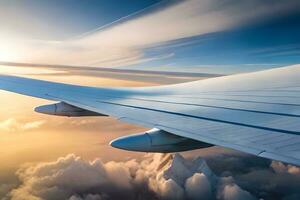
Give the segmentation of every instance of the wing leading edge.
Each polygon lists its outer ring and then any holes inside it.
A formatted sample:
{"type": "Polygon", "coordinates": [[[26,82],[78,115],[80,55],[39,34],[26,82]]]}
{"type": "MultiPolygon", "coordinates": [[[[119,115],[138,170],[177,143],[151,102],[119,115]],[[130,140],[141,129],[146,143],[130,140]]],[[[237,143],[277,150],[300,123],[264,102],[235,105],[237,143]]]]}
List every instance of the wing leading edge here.
{"type": "Polygon", "coordinates": [[[124,121],[152,128],[157,128],[179,136],[229,148],[260,156],[293,164],[300,165],[300,79],[300,66],[294,66],[258,72],[222,77],[175,85],[143,88],[102,88],[78,86],[3,75],[0,76],[0,89],[21,94],[55,101],[59,101],[93,112],[112,116],[124,121]]]}

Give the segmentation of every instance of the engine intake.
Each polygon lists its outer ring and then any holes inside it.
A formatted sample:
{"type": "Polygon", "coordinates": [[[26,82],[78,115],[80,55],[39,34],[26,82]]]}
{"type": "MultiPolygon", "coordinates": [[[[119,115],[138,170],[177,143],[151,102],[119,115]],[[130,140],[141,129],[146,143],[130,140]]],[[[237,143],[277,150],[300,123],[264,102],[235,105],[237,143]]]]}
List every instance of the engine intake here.
{"type": "Polygon", "coordinates": [[[131,135],[118,138],[112,141],[111,141],[110,145],[116,148],[132,151],[147,152],[154,152],[167,153],[185,151],[197,149],[201,148],[205,148],[213,146],[213,145],[206,143],[187,138],[178,136],[162,130],[154,128],[146,132],[131,135]]]}
{"type": "Polygon", "coordinates": [[[90,116],[108,116],[106,115],[90,111],[80,108],[73,106],[63,102],[59,102],[61,103],[58,103],[47,105],[40,106],[35,108],[35,110],[36,112],[50,115],[63,116],[73,117],[90,116]]]}

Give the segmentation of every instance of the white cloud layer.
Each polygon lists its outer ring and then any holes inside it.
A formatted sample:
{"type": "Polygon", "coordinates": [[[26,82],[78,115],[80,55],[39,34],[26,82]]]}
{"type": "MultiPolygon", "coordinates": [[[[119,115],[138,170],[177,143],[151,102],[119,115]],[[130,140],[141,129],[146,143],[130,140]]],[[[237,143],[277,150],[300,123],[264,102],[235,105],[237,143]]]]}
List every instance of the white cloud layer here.
{"type": "Polygon", "coordinates": [[[223,190],[222,196],[221,197],[225,200],[254,200],[257,199],[253,197],[249,192],[242,190],[239,186],[235,185],[226,185],[223,190]]]}
{"type": "Polygon", "coordinates": [[[195,174],[186,180],[185,186],[187,193],[189,199],[199,199],[199,197],[204,200],[208,200],[212,198],[212,187],[210,182],[206,176],[202,173],[195,173],[195,174]]]}
{"type": "Polygon", "coordinates": [[[192,154],[202,154],[209,165],[201,158],[190,160],[179,155],[161,154],[148,154],[141,160],[132,159],[125,162],[110,162],[104,163],[100,160],[86,161],[72,154],[58,159],[54,162],[47,162],[23,166],[17,172],[18,182],[10,182],[5,184],[5,179],[0,184],[0,200],[22,200],[26,199],[51,200],[67,199],[72,200],[112,200],[116,199],[141,200],[175,199],[200,200],[233,200],[237,199],[250,200],[256,199],[289,200],[298,200],[300,196],[300,171],[298,167],[243,154],[219,148],[209,148],[202,153],[197,151],[192,154]]]}
{"type": "Polygon", "coordinates": [[[192,161],[184,159],[177,153],[174,158],[169,154],[164,155],[158,154],[148,154],[144,161],[139,162],[132,160],[125,162],[113,162],[104,163],[97,159],[91,162],[86,161],[72,154],[61,158],[54,162],[42,163],[30,166],[25,166],[18,170],[17,174],[20,180],[21,184],[17,187],[9,192],[5,198],[15,200],[23,200],[28,199],[39,200],[43,199],[48,200],[61,200],[59,199],[80,200],[125,199],[196,199],[204,200],[211,199],[229,200],[230,199],[238,199],[251,200],[255,199],[249,192],[245,191],[235,184],[233,178],[219,178],[211,171],[204,160],[200,158],[192,161]]]}

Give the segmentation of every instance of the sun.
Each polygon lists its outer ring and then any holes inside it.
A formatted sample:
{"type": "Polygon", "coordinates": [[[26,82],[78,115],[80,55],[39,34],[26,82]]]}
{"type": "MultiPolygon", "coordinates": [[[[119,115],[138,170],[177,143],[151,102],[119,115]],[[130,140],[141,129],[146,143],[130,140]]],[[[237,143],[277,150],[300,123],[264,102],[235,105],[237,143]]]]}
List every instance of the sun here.
{"type": "Polygon", "coordinates": [[[0,62],[3,61],[13,61],[14,60],[14,56],[13,52],[1,50],[0,48],[0,62]]]}
{"type": "Polygon", "coordinates": [[[0,62],[6,62],[10,61],[11,62],[16,61],[18,53],[18,52],[17,48],[15,44],[9,40],[6,41],[2,39],[0,41],[0,62]]]}

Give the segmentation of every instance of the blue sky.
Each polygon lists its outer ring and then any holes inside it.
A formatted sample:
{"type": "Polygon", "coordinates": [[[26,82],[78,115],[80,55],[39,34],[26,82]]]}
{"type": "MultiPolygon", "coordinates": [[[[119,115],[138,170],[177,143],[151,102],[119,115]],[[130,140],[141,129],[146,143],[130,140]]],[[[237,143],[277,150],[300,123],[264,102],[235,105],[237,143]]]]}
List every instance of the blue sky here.
{"type": "MultiPolygon", "coordinates": [[[[146,50],[150,54],[159,54],[172,51],[175,55],[171,58],[164,60],[171,64],[164,68],[168,69],[172,67],[177,68],[181,66],[189,66],[187,70],[191,71],[195,70],[200,71],[208,68],[222,72],[231,71],[235,72],[250,71],[296,64],[300,63],[300,13],[272,18],[266,21],[253,23],[227,30],[193,37],[170,42],[169,44],[165,44],[157,48],[146,50]]],[[[159,62],[154,65],[159,67],[159,62]]]]}
{"type": "MultiPolygon", "coordinates": [[[[1,9],[2,39],[11,41],[20,44],[19,46],[8,44],[4,45],[6,53],[21,55],[14,60],[12,55],[8,61],[59,64],[82,65],[105,67],[130,68],[148,70],[189,71],[221,73],[230,73],[243,72],[296,64],[300,63],[300,2],[296,0],[267,0],[263,1],[255,0],[231,0],[225,1],[211,0],[169,1],[147,0],[103,0],[99,1],[59,0],[48,1],[26,0],[22,1],[13,0],[0,2],[1,9]],[[32,52],[25,56],[24,52],[32,52]]],[[[0,48],[0,58],[5,61],[5,56],[1,56],[0,48]]]]}
{"type": "Polygon", "coordinates": [[[62,0],[15,0],[0,0],[1,11],[6,10],[8,17],[14,17],[18,23],[7,24],[3,18],[2,25],[3,27],[11,30],[5,30],[8,31],[17,32],[16,34],[22,32],[26,37],[42,39],[51,39],[58,40],[63,39],[80,34],[99,27],[147,7],[160,2],[160,0],[144,0],[142,1],[136,0],[62,0]],[[45,26],[38,26],[33,29],[29,30],[25,28],[27,25],[29,19],[34,19],[54,30],[49,33],[45,34],[45,26]]]}

